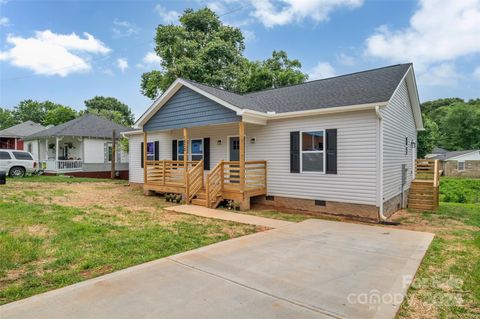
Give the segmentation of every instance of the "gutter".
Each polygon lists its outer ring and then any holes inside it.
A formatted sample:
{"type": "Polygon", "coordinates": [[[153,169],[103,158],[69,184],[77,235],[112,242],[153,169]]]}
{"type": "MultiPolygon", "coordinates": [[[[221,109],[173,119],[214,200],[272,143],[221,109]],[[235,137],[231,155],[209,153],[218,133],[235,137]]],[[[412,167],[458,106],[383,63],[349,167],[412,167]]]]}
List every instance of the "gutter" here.
{"type": "Polygon", "coordinates": [[[388,218],[384,214],[383,192],[384,190],[383,175],[384,171],[383,166],[383,122],[382,115],[380,111],[380,106],[375,106],[375,110],[378,120],[379,142],[379,167],[380,165],[379,172],[380,172],[378,197],[379,205],[378,217],[380,222],[385,222],[388,218]]]}

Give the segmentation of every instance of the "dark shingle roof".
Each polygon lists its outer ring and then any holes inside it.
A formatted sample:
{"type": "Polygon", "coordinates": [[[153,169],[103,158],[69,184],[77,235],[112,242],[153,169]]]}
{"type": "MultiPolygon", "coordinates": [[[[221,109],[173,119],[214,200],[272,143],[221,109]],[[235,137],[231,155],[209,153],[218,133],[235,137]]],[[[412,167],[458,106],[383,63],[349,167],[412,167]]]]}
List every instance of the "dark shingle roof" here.
{"type": "Polygon", "coordinates": [[[262,112],[274,112],[279,113],[345,106],[354,105],[385,102],[389,100],[412,63],[401,64],[329,78],[279,88],[271,89],[240,95],[192,81],[184,80],[195,86],[235,106],[262,112]]]}
{"type": "Polygon", "coordinates": [[[121,132],[125,132],[133,129],[105,119],[101,117],[89,114],[88,114],[65,123],[44,130],[29,136],[25,139],[32,139],[40,137],[59,136],[78,136],[85,137],[108,138],[112,136],[113,129],[115,129],[117,137],[119,137],[121,132]]]}
{"type": "Polygon", "coordinates": [[[27,121],[22,123],[21,123],[11,127],[5,129],[0,131],[0,137],[22,138],[29,135],[36,133],[45,129],[47,128],[45,127],[32,121],[27,121]]]}

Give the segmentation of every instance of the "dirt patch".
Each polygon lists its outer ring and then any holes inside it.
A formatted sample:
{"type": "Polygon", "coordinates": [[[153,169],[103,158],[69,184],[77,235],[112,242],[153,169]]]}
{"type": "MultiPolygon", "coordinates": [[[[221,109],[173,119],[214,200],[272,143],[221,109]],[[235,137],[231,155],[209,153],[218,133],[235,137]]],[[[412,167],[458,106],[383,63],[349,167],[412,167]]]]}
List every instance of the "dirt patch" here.
{"type": "Polygon", "coordinates": [[[54,235],[55,233],[54,231],[46,226],[41,224],[36,224],[38,225],[32,225],[27,227],[28,234],[33,236],[42,237],[48,237],[54,235]]]}

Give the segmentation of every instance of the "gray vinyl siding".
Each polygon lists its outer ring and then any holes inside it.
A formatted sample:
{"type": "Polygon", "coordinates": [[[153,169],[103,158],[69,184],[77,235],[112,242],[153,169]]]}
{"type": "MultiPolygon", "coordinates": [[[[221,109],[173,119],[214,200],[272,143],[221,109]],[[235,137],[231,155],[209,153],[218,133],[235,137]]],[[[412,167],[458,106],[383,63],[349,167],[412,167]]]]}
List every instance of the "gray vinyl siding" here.
{"type": "Polygon", "coordinates": [[[401,193],[402,188],[401,175],[401,170],[402,164],[406,164],[408,169],[407,178],[405,189],[408,189],[412,180],[412,165],[413,161],[416,157],[416,148],[412,149],[409,144],[407,156],[405,153],[405,138],[408,137],[410,145],[411,140],[417,140],[417,133],[412,109],[409,98],[407,86],[405,81],[403,81],[385,109],[382,110],[383,126],[383,170],[384,190],[383,199],[386,201],[401,193]]]}
{"type": "Polygon", "coordinates": [[[182,128],[233,122],[237,122],[241,119],[235,112],[186,87],[183,87],[164,105],[159,110],[144,126],[144,131],[153,131],[182,128]]]}
{"type": "Polygon", "coordinates": [[[377,153],[377,119],[374,111],[355,112],[270,121],[267,126],[253,125],[246,125],[247,142],[251,137],[256,137],[256,144],[247,143],[247,160],[268,160],[268,175],[267,179],[269,195],[364,204],[376,205],[377,201],[377,153]],[[338,174],[333,175],[314,172],[290,173],[290,131],[313,131],[321,129],[332,129],[337,128],[337,152],[338,174]]]}
{"type": "MultiPolygon", "coordinates": [[[[268,160],[268,195],[342,202],[376,205],[377,201],[377,118],[374,111],[363,111],[270,121],[265,125],[246,124],[246,160],[268,160]],[[338,140],[338,174],[332,175],[314,172],[306,172],[298,174],[290,174],[290,131],[311,131],[337,128],[338,140]],[[250,142],[251,137],[256,137],[255,145],[250,142]]],[[[238,136],[238,123],[225,124],[189,128],[189,139],[210,137],[210,152],[211,169],[221,160],[228,160],[228,136],[238,136]]],[[[143,183],[143,171],[140,166],[140,144],[143,139],[142,135],[130,136],[130,182],[143,183]]],[[[171,159],[171,140],[183,138],[182,131],[178,129],[161,133],[153,132],[148,134],[148,141],[160,140],[160,159],[171,159]]]]}

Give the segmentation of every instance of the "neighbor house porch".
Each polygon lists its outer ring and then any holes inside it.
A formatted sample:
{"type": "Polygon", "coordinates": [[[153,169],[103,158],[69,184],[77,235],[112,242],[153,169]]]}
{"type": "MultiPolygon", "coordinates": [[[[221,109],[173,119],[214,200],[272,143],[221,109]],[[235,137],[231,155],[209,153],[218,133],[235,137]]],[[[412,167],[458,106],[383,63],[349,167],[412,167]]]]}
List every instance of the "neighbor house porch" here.
{"type": "MultiPolygon", "coordinates": [[[[223,200],[232,200],[238,203],[241,209],[249,209],[251,197],[267,194],[267,162],[263,160],[246,160],[246,141],[245,122],[240,122],[204,127],[202,132],[211,132],[208,137],[199,138],[201,129],[197,127],[163,132],[167,136],[172,149],[169,159],[160,158],[159,142],[152,142],[150,136],[156,133],[143,130],[143,136],[142,157],[144,174],[144,190],[146,194],[153,192],[181,194],[184,202],[215,208],[223,200]],[[216,135],[212,131],[221,132],[211,142],[209,138],[216,135]],[[215,154],[210,155],[211,147],[215,154]],[[236,126],[236,133],[231,131],[236,126]]],[[[164,139],[161,143],[166,143],[164,139]]]]}
{"type": "Polygon", "coordinates": [[[38,140],[38,147],[40,167],[46,172],[65,172],[80,171],[83,169],[84,157],[84,145],[82,137],[70,137],[54,136],[38,140]]]}

